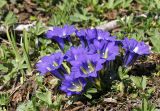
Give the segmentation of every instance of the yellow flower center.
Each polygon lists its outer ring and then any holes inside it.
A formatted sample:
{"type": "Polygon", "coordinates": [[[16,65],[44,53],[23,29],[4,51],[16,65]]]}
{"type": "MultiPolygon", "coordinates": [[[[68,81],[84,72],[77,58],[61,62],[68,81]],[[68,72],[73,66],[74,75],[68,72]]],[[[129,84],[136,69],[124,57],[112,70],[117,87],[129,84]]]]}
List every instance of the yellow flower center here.
{"type": "Polygon", "coordinates": [[[73,83],[72,81],[72,84],[73,86],[67,89],[74,92],[81,92],[83,89],[82,84],[78,79],[78,83],[73,83]]]}
{"type": "Polygon", "coordinates": [[[55,67],[59,66],[58,65],[54,60],[53,65],[55,67]]]}

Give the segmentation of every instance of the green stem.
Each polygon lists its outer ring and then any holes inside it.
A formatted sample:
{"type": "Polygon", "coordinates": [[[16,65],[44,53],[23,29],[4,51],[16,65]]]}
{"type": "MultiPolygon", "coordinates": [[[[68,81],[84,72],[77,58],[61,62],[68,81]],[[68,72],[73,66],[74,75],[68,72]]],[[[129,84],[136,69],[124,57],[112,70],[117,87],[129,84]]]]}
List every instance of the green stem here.
{"type": "Polygon", "coordinates": [[[24,55],[27,66],[29,72],[31,72],[32,69],[31,66],[29,55],[29,42],[28,44],[29,41],[28,40],[27,33],[24,29],[23,33],[24,35],[23,46],[22,44],[23,47],[24,55]]]}
{"type": "Polygon", "coordinates": [[[9,43],[10,43],[15,55],[16,59],[16,60],[20,60],[20,55],[18,54],[18,50],[16,44],[15,43],[15,39],[14,41],[13,36],[11,40],[11,36],[10,36],[8,27],[6,27],[6,32],[9,43]]]}
{"type": "Polygon", "coordinates": [[[101,85],[100,78],[96,78],[95,81],[96,86],[98,90],[101,90],[102,89],[101,85]]]}

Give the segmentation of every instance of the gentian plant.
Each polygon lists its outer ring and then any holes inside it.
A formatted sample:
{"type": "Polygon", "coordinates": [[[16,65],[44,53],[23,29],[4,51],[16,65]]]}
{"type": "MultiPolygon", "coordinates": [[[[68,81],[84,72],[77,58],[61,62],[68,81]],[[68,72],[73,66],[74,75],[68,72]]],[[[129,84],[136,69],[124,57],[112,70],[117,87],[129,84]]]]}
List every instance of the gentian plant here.
{"type": "Polygon", "coordinates": [[[37,70],[39,71],[41,75],[45,75],[46,73],[50,73],[56,77],[60,80],[60,90],[64,92],[69,96],[74,95],[82,95],[86,93],[88,89],[93,88],[97,89],[97,91],[101,91],[105,90],[108,80],[107,81],[106,77],[110,78],[110,75],[112,78],[113,73],[117,72],[120,65],[125,68],[132,66],[137,59],[141,56],[150,54],[150,47],[143,42],[139,42],[134,39],[130,39],[126,38],[123,40],[117,40],[115,36],[113,36],[108,32],[98,29],[82,29],[78,30],[73,26],[66,25],[63,27],[55,27],[54,26],[52,30],[48,30],[46,34],[46,38],[51,39],[58,44],[61,50],[60,52],[56,52],[52,54],[42,57],[36,65],[37,70]],[[67,50],[63,47],[68,43],[69,47],[67,50]],[[78,43],[78,45],[75,45],[74,41],[78,43]],[[121,61],[118,61],[117,57],[121,59],[121,61]],[[121,48],[125,51],[120,51],[121,48]],[[76,41],[72,40],[76,38],[76,41]],[[118,64],[117,62],[123,62],[118,64]]]}

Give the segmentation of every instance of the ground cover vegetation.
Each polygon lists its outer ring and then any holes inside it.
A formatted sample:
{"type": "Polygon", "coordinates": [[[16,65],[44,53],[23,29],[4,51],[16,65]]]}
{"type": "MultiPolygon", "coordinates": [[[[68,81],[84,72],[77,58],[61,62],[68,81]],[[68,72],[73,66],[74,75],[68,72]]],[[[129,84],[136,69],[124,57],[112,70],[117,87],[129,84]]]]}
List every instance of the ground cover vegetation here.
{"type": "Polygon", "coordinates": [[[160,23],[160,0],[7,0],[1,0],[0,3],[0,74],[0,110],[5,111],[90,111],[156,111],[160,110],[160,23]],[[107,30],[98,29],[97,26],[101,26],[116,20],[116,27],[107,30]],[[22,24],[31,24],[35,25],[18,31],[14,28],[22,24]]]}

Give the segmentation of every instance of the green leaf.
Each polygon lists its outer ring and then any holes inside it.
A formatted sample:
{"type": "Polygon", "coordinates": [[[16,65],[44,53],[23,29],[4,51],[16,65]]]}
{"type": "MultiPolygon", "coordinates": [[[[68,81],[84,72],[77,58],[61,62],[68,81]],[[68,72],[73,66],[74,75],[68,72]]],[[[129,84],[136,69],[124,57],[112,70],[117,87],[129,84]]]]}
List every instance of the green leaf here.
{"type": "Polygon", "coordinates": [[[131,3],[133,0],[123,0],[122,7],[125,8],[129,7],[131,3]]]}
{"type": "Polygon", "coordinates": [[[37,111],[33,104],[33,102],[29,100],[29,101],[22,103],[19,105],[18,106],[16,110],[17,111],[37,111]]]}
{"type": "Polygon", "coordinates": [[[118,69],[118,73],[119,77],[121,80],[125,79],[129,77],[128,72],[130,69],[131,68],[124,69],[120,66],[118,69]]]}
{"type": "Polygon", "coordinates": [[[148,111],[157,111],[156,108],[156,106],[152,104],[148,106],[148,111]]]}
{"type": "Polygon", "coordinates": [[[4,105],[8,105],[9,103],[9,98],[10,100],[9,95],[9,94],[5,92],[1,92],[0,95],[0,106],[4,105]]]}
{"type": "Polygon", "coordinates": [[[83,14],[78,13],[74,13],[76,14],[70,16],[70,20],[74,22],[78,22],[85,21],[89,20],[89,18],[83,14]]]}
{"type": "Polygon", "coordinates": [[[36,82],[40,87],[43,83],[43,78],[45,77],[41,76],[36,76],[36,82]]]}
{"type": "Polygon", "coordinates": [[[157,29],[156,31],[155,29],[155,33],[151,35],[153,36],[150,37],[150,39],[153,45],[153,51],[160,53],[160,44],[159,46],[160,40],[160,34],[157,29]]]}
{"type": "Polygon", "coordinates": [[[36,93],[36,97],[40,99],[40,100],[45,102],[49,105],[53,104],[52,103],[51,96],[51,91],[43,92],[37,91],[36,93]]]}
{"type": "Polygon", "coordinates": [[[55,100],[51,106],[53,108],[58,110],[59,111],[61,106],[62,98],[64,96],[60,95],[56,95],[56,99],[55,100]]]}
{"type": "Polygon", "coordinates": [[[106,8],[109,9],[114,9],[118,7],[122,2],[122,0],[108,0],[108,1],[105,5],[106,8]]]}
{"type": "Polygon", "coordinates": [[[92,0],[92,3],[94,6],[98,4],[98,0],[92,0]]]}
{"type": "Polygon", "coordinates": [[[0,64],[0,71],[5,72],[5,73],[8,72],[8,68],[3,65],[4,64],[0,64]]]}
{"type": "Polygon", "coordinates": [[[90,94],[84,94],[87,98],[92,99],[92,95],[90,94]]]}
{"type": "Polygon", "coordinates": [[[17,22],[17,18],[15,14],[13,12],[9,12],[5,18],[4,25],[8,27],[9,27],[16,23],[17,22]]]}
{"type": "Polygon", "coordinates": [[[130,94],[131,98],[135,98],[133,99],[137,98],[138,94],[139,93],[134,93],[130,94]]]}
{"type": "Polygon", "coordinates": [[[147,82],[147,78],[145,76],[141,77],[131,76],[130,78],[132,81],[136,86],[138,88],[142,89],[144,91],[146,88],[147,82]]]}
{"type": "Polygon", "coordinates": [[[143,76],[142,79],[141,83],[142,85],[142,89],[145,90],[147,83],[146,84],[147,80],[146,76],[143,76]]]}
{"type": "Polygon", "coordinates": [[[142,109],[143,111],[147,111],[148,107],[147,109],[148,106],[146,98],[143,98],[142,103],[142,109]]]}
{"type": "Polygon", "coordinates": [[[130,78],[132,81],[136,86],[136,87],[141,88],[141,82],[142,78],[141,77],[131,76],[130,78]]]}
{"type": "Polygon", "coordinates": [[[0,8],[1,8],[8,3],[7,2],[6,0],[5,0],[0,0],[0,8]]]}
{"type": "Polygon", "coordinates": [[[97,93],[97,89],[95,88],[89,88],[87,91],[87,93],[97,93]]]}
{"type": "Polygon", "coordinates": [[[155,4],[156,4],[158,9],[160,9],[160,1],[158,0],[154,0],[155,4]]]}
{"type": "Polygon", "coordinates": [[[138,109],[133,109],[133,111],[141,111],[138,109]]]}
{"type": "Polygon", "coordinates": [[[149,88],[147,91],[148,94],[150,95],[155,92],[155,87],[151,87],[153,88],[149,88]]]}
{"type": "Polygon", "coordinates": [[[45,32],[47,29],[42,22],[43,21],[38,21],[35,26],[36,27],[31,28],[30,31],[37,36],[38,36],[45,32]]]}
{"type": "Polygon", "coordinates": [[[113,6],[114,0],[108,0],[108,3],[105,4],[106,8],[111,9],[115,8],[113,6]]]}
{"type": "Polygon", "coordinates": [[[121,82],[118,84],[118,88],[121,93],[125,92],[124,91],[124,89],[125,87],[123,82],[121,82]]]}
{"type": "Polygon", "coordinates": [[[116,8],[122,3],[122,0],[115,0],[113,5],[115,9],[116,8]]]}

